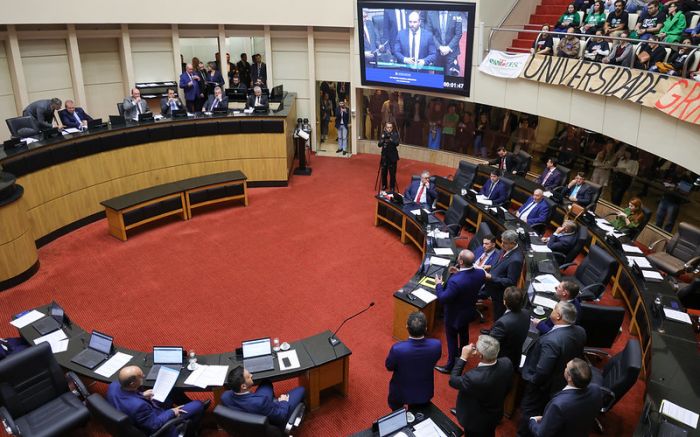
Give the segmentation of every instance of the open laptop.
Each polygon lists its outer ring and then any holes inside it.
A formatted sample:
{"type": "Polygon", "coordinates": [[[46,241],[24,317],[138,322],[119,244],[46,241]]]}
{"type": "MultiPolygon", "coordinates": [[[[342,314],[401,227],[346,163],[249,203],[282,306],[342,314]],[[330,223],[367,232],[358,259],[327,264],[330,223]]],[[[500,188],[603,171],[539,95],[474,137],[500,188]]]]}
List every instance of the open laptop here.
{"type": "Polygon", "coordinates": [[[259,339],[244,341],[242,343],[242,350],[244,367],[250,372],[253,373],[268,371],[274,369],[274,360],[272,354],[271,342],[269,337],[259,339]]]}
{"type": "Polygon", "coordinates": [[[88,120],[87,125],[87,129],[90,130],[98,129],[107,127],[105,123],[104,124],[101,118],[96,118],[98,119],[88,120]]]}
{"type": "Polygon", "coordinates": [[[93,330],[89,342],[88,347],[73,357],[71,361],[82,366],[92,370],[108,358],[112,351],[113,337],[103,333],[93,330]]]}
{"type": "Polygon", "coordinates": [[[377,420],[377,426],[379,437],[386,437],[395,435],[400,432],[410,437],[414,435],[412,431],[408,425],[407,412],[406,410],[402,408],[382,417],[377,420]]]}
{"type": "Polygon", "coordinates": [[[112,126],[124,126],[126,125],[126,121],[124,117],[120,115],[110,115],[109,118],[111,127],[112,126]]]}
{"type": "Polygon", "coordinates": [[[420,220],[423,224],[428,225],[436,224],[443,223],[431,213],[428,213],[422,206],[420,209],[420,220]]]}
{"type": "Polygon", "coordinates": [[[156,380],[157,378],[160,367],[163,366],[170,368],[179,372],[183,365],[183,348],[175,346],[153,346],[153,365],[145,379],[148,380],[156,380]]]}

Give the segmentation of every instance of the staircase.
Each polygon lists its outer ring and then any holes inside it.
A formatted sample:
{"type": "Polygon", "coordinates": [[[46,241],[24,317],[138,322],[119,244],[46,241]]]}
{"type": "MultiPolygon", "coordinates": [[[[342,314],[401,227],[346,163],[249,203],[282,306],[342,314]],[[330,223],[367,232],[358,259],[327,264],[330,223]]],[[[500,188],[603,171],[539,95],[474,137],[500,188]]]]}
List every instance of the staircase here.
{"type": "MultiPolygon", "coordinates": [[[[527,30],[540,30],[543,24],[549,24],[552,28],[567,7],[571,2],[570,0],[541,0],[541,4],[536,7],[535,13],[530,16],[529,23],[523,27],[527,30]]],[[[508,52],[523,53],[528,53],[537,35],[536,33],[519,32],[517,36],[512,42],[511,46],[507,50],[508,52]]]]}

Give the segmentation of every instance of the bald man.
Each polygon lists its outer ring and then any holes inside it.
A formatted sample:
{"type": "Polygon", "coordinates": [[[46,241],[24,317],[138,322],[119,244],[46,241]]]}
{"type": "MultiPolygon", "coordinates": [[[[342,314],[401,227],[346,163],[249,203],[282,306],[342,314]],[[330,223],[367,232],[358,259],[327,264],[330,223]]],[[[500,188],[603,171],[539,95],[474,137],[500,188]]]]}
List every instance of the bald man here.
{"type": "Polygon", "coordinates": [[[413,11],[408,16],[408,28],[398,32],[397,37],[393,44],[393,53],[396,58],[398,63],[413,67],[420,67],[433,64],[436,60],[437,51],[434,42],[434,38],[431,32],[421,26],[421,19],[420,15],[417,11],[413,11]]]}
{"type": "MultiPolygon", "coordinates": [[[[167,422],[176,417],[182,417],[192,422],[188,427],[188,434],[193,434],[198,427],[198,423],[206,409],[205,404],[200,401],[191,401],[183,393],[171,392],[171,396],[178,397],[177,401],[182,404],[178,406],[168,397],[163,403],[152,400],[154,390],[139,391],[143,383],[145,376],[141,368],[137,366],[128,366],[121,369],[118,375],[118,380],[110,384],[107,394],[107,401],[118,410],[129,416],[135,426],[148,434],[152,434],[163,426],[167,422]]],[[[177,436],[177,431],[173,428],[163,435],[173,437],[177,436]]]]}

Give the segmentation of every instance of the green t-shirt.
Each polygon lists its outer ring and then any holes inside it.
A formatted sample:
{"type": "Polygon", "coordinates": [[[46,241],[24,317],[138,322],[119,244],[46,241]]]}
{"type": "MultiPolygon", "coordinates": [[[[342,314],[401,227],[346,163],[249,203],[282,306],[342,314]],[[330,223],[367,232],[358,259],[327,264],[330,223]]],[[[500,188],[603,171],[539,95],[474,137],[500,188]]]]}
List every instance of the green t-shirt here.
{"type": "Polygon", "coordinates": [[[591,25],[597,28],[603,26],[606,20],[606,16],[605,13],[601,13],[597,14],[593,13],[588,15],[585,20],[585,24],[591,25]]]}

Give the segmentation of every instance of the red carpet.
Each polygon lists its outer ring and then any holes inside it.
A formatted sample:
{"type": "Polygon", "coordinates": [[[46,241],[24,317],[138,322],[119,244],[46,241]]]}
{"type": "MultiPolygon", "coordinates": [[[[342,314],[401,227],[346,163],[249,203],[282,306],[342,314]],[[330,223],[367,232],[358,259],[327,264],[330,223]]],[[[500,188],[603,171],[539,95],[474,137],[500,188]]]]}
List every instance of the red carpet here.
{"type": "MultiPolygon", "coordinates": [[[[313,177],[294,176],[288,188],[249,189],[249,207],[233,206],[197,212],[190,222],[172,220],[129,235],[125,244],[108,235],[106,220],[90,224],[40,249],[41,268],[35,277],[16,288],[0,293],[0,320],[7,321],[13,313],[56,299],[73,319],[86,330],[97,329],[112,334],[119,345],[147,351],[154,344],[181,344],[202,354],[234,349],[243,339],[278,335],[282,341],[305,337],[337,326],[341,319],[375,301],[377,306],[345,326],[338,336],[352,349],[349,396],[330,395],[324,398],[321,408],[308,415],[299,436],[344,436],[368,427],[374,419],[388,412],[386,397],[390,374],[384,368],[384,359],[391,344],[392,294],[414,274],[420,262],[418,251],[399,242],[398,235],[386,228],[373,226],[374,201],[373,196],[378,157],[363,155],[351,159],[313,158],[313,177]]],[[[609,426],[608,435],[629,435],[635,425],[642,405],[643,384],[639,384],[603,421],[609,426]]],[[[401,189],[409,178],[426,167],[439,175],[451,174],[454,170],[401,159],[399,169],[401,189]]],[[[445,411],[454,404],[456,392],[447,386],[447,376],[436,373],[436,404],[445,411]]],[[[105,435],[100,426],[92,423],[78,435],[105,435]]],[[[513,435],[515,426],[506,420],[499,430],[502,435],[513,435]]],[[[17,335],[7,322],[0,325],[0,336],[17,335]]],[[[291,387],[296,381],[275,384],[278,391],[291,387]]],[[[475,339],[481,326],[474,323],[470,338],[475,339]]],[[[205,430],[204,435],[224,435],[213,430],[205,430]]],[[[104,390],[100,383],[91,389],[104,390]]],[[[441,327],[435,334],[443,338],[441,327]]]]}
{"type": "MultiPolygon", "coordinates": [[[[540,31],[543,25],[548,23],[550,30],[554,31],[554,26],[561,15],[565,12],[568,5],[572,1],[562,0],[541,0],[540,4],[536,7],[535,13],[530,16],[529,23],[525,23],[524,29],[540,31]]],[[[510,47],[506,51],[513,52],[517,52],[528,53],[537,36],[537,33],[523,32],[519,32],[512,42],[510,47]]]]}

